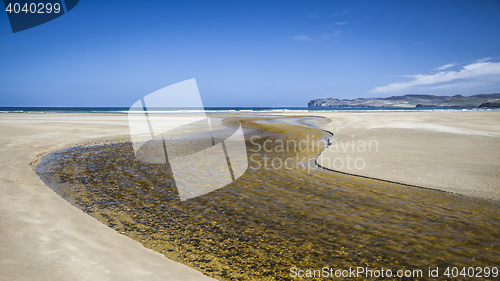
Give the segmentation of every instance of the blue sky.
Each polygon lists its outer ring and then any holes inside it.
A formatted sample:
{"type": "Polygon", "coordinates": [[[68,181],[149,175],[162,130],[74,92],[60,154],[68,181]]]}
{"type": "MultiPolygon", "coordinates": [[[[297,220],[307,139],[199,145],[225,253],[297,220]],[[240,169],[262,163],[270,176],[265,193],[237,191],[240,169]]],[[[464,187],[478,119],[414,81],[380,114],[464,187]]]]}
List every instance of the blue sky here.
{"type": "Polygon", "coordinates": [[[129,106],[142,97],[158,89],[195,77],[205,106],[306,106],[308,101],[315,98],[383,97],[407,94],[467,95],[500,92],[500,1],[477,0],[387,1],[190,1],[132,0],[111,1],[81,0],[76,7],[65,15],[43,25],[13,34],[5,11],[0,13],[0,106],[129,106]]]}

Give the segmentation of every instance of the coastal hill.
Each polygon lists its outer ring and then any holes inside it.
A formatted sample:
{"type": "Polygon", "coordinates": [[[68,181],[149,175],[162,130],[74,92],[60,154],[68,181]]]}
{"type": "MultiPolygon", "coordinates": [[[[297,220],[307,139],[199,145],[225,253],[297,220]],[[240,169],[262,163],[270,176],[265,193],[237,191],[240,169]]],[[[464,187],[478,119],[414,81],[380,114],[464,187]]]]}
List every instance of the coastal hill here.
{"type": "Polygon", "coordinates": [[[460,95],[448,96],[422,95],[415,95],[393,96],[385,98],[369,98],[347,99],[342,99],[342,100],[333,98],[317,99],[312,100],[308,103],[308,107],[323,107],[346,108],[499,108],[500,102],[500,93],[496,93],[492,94],[481,94],[470,96],[464,96],[460,95]]]}

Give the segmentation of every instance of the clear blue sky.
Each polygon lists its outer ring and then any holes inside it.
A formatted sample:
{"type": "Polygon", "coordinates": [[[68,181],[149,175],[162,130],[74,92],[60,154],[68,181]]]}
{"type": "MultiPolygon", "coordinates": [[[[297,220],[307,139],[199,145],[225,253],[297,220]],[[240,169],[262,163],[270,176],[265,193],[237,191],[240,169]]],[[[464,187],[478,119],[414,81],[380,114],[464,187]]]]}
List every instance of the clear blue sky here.
{"type": "Polygon", "coordinates": [[[379,97],[407,94],[467,95],[500,92],[500,1],[489,0],[413,1],[235,1],[165,1],[159,0],[113,1],[81,0],[76,7],[65,15],[43,25],[15,34],[11,32],[6,12],[0,11],[0,106],[129,106],[142,97],[160,88],[191,78],[196,78],[205,106],[306,106],[310,99],[327,97],[338,98],[379,97]]]}

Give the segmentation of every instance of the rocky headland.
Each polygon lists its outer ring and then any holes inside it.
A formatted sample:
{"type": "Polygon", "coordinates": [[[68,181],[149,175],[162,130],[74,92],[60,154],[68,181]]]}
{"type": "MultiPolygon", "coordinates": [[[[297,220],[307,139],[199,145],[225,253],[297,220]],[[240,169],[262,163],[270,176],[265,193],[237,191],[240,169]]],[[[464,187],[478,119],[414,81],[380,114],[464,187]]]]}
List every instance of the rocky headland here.
{"type": "Polygon", "coordinates": [[[469,96],[456,95],[452,96],[420,95],[412,95],[394,96],[383,98],[368,98],[346,99],[338,99],[332,98],[316,99],[312,100],[308,103],[308,107],[339,108],[424,108],[484,108],[500,108],[500,93],[496,93],[492,94],[481,94],[469,96]]]}

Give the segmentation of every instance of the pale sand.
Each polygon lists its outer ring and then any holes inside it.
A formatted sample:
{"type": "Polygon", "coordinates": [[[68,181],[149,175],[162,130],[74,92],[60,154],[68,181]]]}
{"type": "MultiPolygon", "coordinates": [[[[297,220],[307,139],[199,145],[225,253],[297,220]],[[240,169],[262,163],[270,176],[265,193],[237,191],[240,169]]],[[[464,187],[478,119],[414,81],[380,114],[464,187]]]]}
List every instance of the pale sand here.
{"type": "Polygon", "coordinates": [[[329,118],[329,123],[320,126],[334,134],[330,140],[332,144],[318,159],[318,163],[327,168],[358,175],[446,191],[487,199],[500,200],[500,111],[480,112],[455,112],[394,112],[364,113],[325,113],[315,114],[329,118]],[[365,167],[362,160],[357,160],[357,168],[354,164],[357,158],[364,159],[365,167]],[[350,156],[350,168],[346,165],[350,156]],[[363,143],[367,145],[363,150],[363,143]],[[371,152],[369,145],[371,140],[371,152]]]}
{"type": "MultiPolygon", "coordinates": [[[[36,176],[29,163],[37,159],[37,155],[75,144],[99,139],[128,137],[127,114],[0,114],[0,154],[2,158],[0,173],[0,280],[201,280],[209,278],[190,268],[172,261],[107,227],[71,205],[57,195],[36,176]]],[[[378,140],[378,152],[358,152],[324,151],[323,158],[332,159],[349,155],[353,158],[364,157],[367,166],[362,170],[343,170],[356,174],[455,192],[473,196],[500,199],[498,185],[500,166],[500,112],[410,112],[386,113],[305,113],[299,115],[321,115],[329,118],[329,122],[320,126],[334,133],[332,140],[378,140]]]]}
{"type": "Polygon", "coordinates": [[[0,245],[0,280],[214,280],[189,267],[170,260],[164,256],[144,247],[140,243],[118,233],[74,207],[56,194],[37,177],[29,164],[40,154],[70,145],[99,138],[107,138],[128,135],[126,115],[70,114],[0,114],[0,245]]]}

